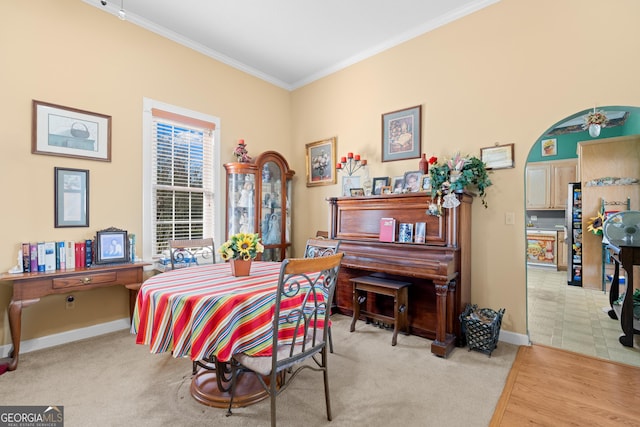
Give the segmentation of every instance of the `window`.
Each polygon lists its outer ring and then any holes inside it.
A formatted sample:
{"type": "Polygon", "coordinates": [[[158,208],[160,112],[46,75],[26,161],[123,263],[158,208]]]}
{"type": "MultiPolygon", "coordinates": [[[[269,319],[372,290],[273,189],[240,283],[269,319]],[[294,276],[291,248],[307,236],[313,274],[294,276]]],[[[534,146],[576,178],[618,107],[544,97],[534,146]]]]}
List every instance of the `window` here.
{"type": "Polygon", "coordinates": [[[168,241],[172,239],[197,239],[209,237],[215,237],[220,216],[217,207],[221,206],[216,176],[221,176],[216,167],[218,150],[219,120],[213,117],[145,99],[144,115],[143,192],[143,225],[144,229],[143,250],[143,258],[148,261],[168,248],[168,241]]]}

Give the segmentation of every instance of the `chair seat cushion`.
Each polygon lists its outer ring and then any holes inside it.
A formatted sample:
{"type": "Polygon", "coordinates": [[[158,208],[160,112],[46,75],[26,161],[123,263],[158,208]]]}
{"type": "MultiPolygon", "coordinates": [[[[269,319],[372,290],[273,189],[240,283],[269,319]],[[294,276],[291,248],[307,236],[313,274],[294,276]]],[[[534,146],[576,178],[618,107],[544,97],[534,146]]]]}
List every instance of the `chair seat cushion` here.
{"type": "MultiPolygon", "coordinates": [[[[233,356],[235,360],[245,367],[261,375],[265,376],[270,375],[272,367],[272,356],[251,356],[244,353],[240,353],[233,356]]],[[[291,345],[289,344],[279,346],[276,359],[281,360],[296,356],[302,353],[303,346],[300,344],[296,344],[292,356],[290,353],[291,345]]],[[[312,338],[310,337],[306,340],[305,351],[310,353],[307,356],[297,361],[297,363],[319,352],[323,347],[324,342],[323,341],[322,336],[316,338],[316,342],[315,351],[309,351],[313,348],[312,343],[312,338]]],[[[281,367],[282,369],[286,367],[281,367]]]]}

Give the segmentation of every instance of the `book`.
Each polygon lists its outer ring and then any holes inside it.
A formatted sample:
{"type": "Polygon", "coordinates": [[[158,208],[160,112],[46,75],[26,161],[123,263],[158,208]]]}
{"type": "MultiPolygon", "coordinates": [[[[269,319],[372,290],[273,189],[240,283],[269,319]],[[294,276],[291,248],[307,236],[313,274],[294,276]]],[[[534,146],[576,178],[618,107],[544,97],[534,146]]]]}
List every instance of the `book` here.
{"type": "Polygon", "coordinates": [[[85,240],[85,267],[91,267],[93,259],[92,250],[92,240],[85,240]]]}
{"type": "Polygon", "coordinates": [[[426,239],[426,223],[424,222],[417,222],[415,225],[415,229],[414,242],[417,243],[425,243],[426,239]]]}
{"type": "Polygon", "coordinates": [[[37,271],[40,272],[44,272],[45,270],[45,247],[44,249],[45,243],[43,242],[38,242],[37,245],[37,271]]]}
{"type": "Polygon", "coordinates": [[[30,243],[22,243],[22,247],[23,267],[23,272],[30,272],[31,270],[30,262],[31,257],[30,250],[30,243]]]}
{"type": "Polygon", "coordinates": [[[72,241],[67,241],[65,244],[66,266],[67,269],[71,269],[75,268],[75,243],[72,241]]]}
{"type": "Polygon", "coordinates": [[[77,269],[81,268],[84,264],[84,255],[81,251],[81,248],[84,249],[84,243],[76,242],[74,243],[75,259],[75,268],[77,269]]]}
{"type": "Polygon", "coordinates": [[[44,251],[45,271],[56,271],[56,256],[55,254],[56,250],[56,246],[55,242],[44,242],[44,251]]]}
{"type": "Polygon", "coordinates": [[[30,271],[33,272],[37,272],[38,270],[38,260],[37,243],[30,243],[30,271]]]}
{"type": "Polygon", "coordinates": [[[396,220],[393,218],[381,218],[380,222],[379,241],[386,242],[395,242],[396,224],[396,220]]]}
{"type": "Polygon", "coordinates": [[[400,223],[399,227],[398,238],[398,242],[405,243],[412,243],[413,241],[413,224],[411,223],[400,223]]]}
{"type": "Polygon", "coordinates": [[[65,242],[61,241],[57,243],[57,252],[58,258],[57,258],[59,263],[58,268],[61,270],[66,270],[66,249],[65,242]]]}

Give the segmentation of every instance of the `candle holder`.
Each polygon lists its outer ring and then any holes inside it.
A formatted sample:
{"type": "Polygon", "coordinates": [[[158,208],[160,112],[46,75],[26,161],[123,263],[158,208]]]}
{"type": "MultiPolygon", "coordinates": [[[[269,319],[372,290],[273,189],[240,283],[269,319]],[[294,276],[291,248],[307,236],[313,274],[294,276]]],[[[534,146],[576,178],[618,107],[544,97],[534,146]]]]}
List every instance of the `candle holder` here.
{"type": "Polygon", "coordinates": [[[357,171],[367,165],[367,159],[361,159],[359,154],[348,153],[347,157],[341,157],[341,161],[335,166],[338,171],[343,171],[347,176],[351,176],[357,171]]]}

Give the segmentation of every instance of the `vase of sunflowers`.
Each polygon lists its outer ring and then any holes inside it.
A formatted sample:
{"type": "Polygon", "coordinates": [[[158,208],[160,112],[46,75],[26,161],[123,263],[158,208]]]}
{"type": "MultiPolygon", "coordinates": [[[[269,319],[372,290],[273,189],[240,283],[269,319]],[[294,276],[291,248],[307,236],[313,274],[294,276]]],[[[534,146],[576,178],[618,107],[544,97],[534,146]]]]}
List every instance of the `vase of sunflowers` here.
{"type": "Polygon", "coordinates": [[[256,258],[258,254],[264,252],[264,247],[260,241],[258,234],[252,233],[238,233],[233,235],[219,248],[219,252],[223,260],[229,261],[232,274],[237,277],[250,275],[250,272],[252,260],[256,258]]]}

